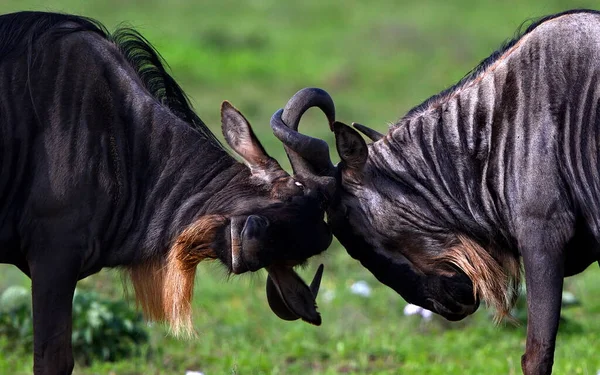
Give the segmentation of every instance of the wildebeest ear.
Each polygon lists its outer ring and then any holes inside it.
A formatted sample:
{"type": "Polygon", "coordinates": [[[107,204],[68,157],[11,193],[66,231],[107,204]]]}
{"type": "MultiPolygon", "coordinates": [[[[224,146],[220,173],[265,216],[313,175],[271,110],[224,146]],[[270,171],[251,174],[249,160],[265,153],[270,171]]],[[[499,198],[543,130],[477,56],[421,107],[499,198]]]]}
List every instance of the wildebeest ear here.
{"type": "Polygon", "coordinates": [[[340,122],[334,122],[333,127],[335,136],[337,152],[347,168],[355,172],[361,172],[366,162],[368,155],[368,151],[367,144],[359,133],[350,127],[340,122]]]}
{"type": "Polygon", "coordinates": [[[269,156],[254,133],[249,122],[230,102],[224,101],[221,107],[221,111],[222,131],[225,139],[229,145],[237,154],[241,156],[246,164],[250,167],[252,174],[268,182],[270,182],[275,179],[286,173],[279,165],[276,160],[269,156]]]}
{"type": "Polygon", "coordinates": [[[254,133],[247,119],[228,101],[223,101],[221,108],[222,131],[225,139],[232,149],[241,156],[250,167],[263,164],[269,157],[254,133]]]}

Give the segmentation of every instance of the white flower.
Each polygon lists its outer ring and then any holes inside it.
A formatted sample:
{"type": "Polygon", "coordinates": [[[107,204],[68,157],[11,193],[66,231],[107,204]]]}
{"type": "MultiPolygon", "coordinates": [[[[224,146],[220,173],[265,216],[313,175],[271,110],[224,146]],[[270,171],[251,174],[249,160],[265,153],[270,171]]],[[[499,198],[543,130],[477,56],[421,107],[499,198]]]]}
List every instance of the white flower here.
{"type": "Polygon", "coordinates": [[[429,310],[423,308],[419,306],[412,304],[407,304],[404,309],[404,314],[405,316],[416,315],[420,315],[423,319],[427,321],[431,320],[433,313],[429,310]]]}
{"type": "Polygon", "coordinates": [[[405,316],[409,316],[413,315],[418,314],[421,307],[418,306],[413,304],[407,304],[404,309],[404,314],[405,316]]]}
{"type": "Polygon", "coordinates": [[[369,285],[364,281],[361,280],[361,281],[354,282],[350,288],[351,292],[358,295],[365,297],[369,297],[371,294],[371,289],[369,285]]]}
{"type": "Polygon", "coordinates": [[[424,320],[428,321],[432,319],[433,313],[432,311],[425,309],[421,309],[420,315],[421,315],[424,320]]]}

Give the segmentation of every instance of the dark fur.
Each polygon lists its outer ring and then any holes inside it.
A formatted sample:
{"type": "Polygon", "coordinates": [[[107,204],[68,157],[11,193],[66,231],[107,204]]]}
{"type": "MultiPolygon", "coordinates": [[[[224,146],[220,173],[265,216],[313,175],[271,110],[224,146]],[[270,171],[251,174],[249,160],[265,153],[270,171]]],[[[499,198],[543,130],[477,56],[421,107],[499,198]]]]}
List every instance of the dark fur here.
{"type": "Polygon", "coordinates": [[[32,278],[34,337],[34,373],[39,374],[63,374],[72,371],[71,334],[71,304],[76,281],[109,266],[130,269],[139,301],[151,318],[166,319],[175,331],[190,330],[189,308],[196,264],[203,259],[218,259],[234,273],[256,270],[276,262],[298,263],[328,247],[331,239],[319,201],[306,183],[303,190],[263,149],[244,117],[228,103],[223,103],[222,116],[227,143],[244,159],[245,165],[236,161],[219,143],[190,106],[185,94],[165,69],[157,52],[135,31],[125,28],[110,35],[94,20],[70,15],[27,12],[0,16],[0,160],[0,262],[14,264],[32,278]],[[236,265],[232,265],[232,240],[241,242],[236,265]]]}

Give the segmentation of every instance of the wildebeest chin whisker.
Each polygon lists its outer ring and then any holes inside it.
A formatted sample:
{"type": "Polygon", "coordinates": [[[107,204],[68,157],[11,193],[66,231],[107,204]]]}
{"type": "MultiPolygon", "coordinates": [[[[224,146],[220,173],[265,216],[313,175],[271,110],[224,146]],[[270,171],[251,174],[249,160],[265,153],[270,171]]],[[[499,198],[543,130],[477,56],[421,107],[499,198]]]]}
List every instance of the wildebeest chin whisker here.
{"type": "Polygon", "coordinates": [[[434,259],[435,262],[447,262],[459,268],[472,280],[474,298],[480,297],[490,307],[494,309],[494,321],[498,323],[505,319],[512,320],[510,312],[516,302],[521,280],[521,267],[518,259],[511,256],[505,256],[500,259],[494,258],[489,252],[472,240],[459,234],[456,244],[445,251],[443,255],[434,259]]]}
{"type": "Polygon", "coordinates": [[[168,323],[171,333],[176,336],[195,337],[195,332],[192,324],[191,307],[196,267],[203,259],[216,259],[216,254],[210,246],[218,229],[228,221],[226,217],[219,215],[206,215],[199,219],[183,231],[176,239],[164,258],[151,259],[141,264],[129,268],[129,275],[133,285],[136,301],[141,308],[146,318],[153,321],[163,321],[168,323]]]}

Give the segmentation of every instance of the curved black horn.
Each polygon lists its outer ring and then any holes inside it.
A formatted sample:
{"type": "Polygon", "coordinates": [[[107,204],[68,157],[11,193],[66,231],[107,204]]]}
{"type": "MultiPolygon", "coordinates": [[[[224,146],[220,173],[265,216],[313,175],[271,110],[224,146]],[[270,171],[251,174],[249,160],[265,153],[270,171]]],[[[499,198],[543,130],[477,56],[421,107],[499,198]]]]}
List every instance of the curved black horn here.
{"type": "Polygon", "coordinates": [[[334,168],[329,155],[329,147],[325,141],[302,134],[297,131],[301,117],[310,107],[319,107],[325,114],[331,127],[335,119],[335,107],[332,98],[324,90],[316,88],[306,88],[299,91],[289,100],[284,109],[278,110],[272,117],[270,123],[274,134],[283,144],[295,174],[333,175],[334,168]]]}
{"type": "Polygon", "coordinates": [[[377,131],[366,126],[358,123],[352,123],[352,126],[358,130],[369,138],[374,142],[379,140],[385,136],[377,131]]]}

